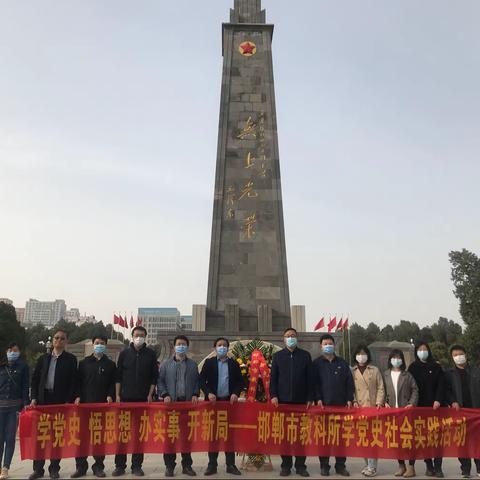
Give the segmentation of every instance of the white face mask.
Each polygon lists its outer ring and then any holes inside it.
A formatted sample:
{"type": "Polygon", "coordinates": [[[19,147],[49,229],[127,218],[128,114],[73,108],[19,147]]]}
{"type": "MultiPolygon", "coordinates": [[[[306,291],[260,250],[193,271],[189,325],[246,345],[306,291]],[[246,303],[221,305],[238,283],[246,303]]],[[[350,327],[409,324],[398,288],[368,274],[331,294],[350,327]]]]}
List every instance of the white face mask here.
{"type": "Polygon", "coordinates": [[[134,345],[138,347],[142,346],[145,342],[145,339],[146,338],[138,336],[140,337],[134,337],[133,340],[134,345]]]}
{"type": "Polygon", "coordinates": [[[368,360],[368,356],[363,354],[358,354],[357,356],[356,354],[356,359],[358,363],[358,364],[362,365],[366,364],[368,360]]]}
{"type": "Polygon", "coordinates": [[[463,365],[467,362],[466,355],[462,354],[464,355],[457,355],[453,357],[455,364],[459,365],[463,365]]]}

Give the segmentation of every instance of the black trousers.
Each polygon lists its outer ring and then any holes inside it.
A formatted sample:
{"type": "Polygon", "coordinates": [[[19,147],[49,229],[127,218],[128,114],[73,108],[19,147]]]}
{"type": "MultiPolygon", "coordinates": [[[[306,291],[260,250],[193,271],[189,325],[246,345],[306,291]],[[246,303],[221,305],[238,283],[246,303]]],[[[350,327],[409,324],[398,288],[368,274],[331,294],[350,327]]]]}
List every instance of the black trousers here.
{"type": "MultiPolygon", "coordinates": [[[[215,469],[218,465],[218,458],[219,452],[209,452],[208,455],[209,460],[208,465],[210,467],[215,467],[215,469]]],[[[226,464],[228,466],[234,466],[235,464],[235,452],[225,452],[226,464]]],[[[217,398],[218,401],[229,401],[230,397],[226,397],[224,398],[217,398]]]]}
{"type": "MultiPolygon", "coordinates": [[[[281,468],[283,470],[291,470],[293,465],[293,457],[291,456],[283,456],[282,454],[281,459],[282,459],[281,468]]],[[[295,459],[295,467],[296,471],[302,470],[303,469],[307,467],[305,465],[306,461],[306,456],[296,456],[295,459]]]]}
{"type": "MultiPolygon", "coordinates": [[[[176,454],[165,454],[163,455],[165,466],[170,469],[174,469],[176,465],[176,454]]],[[[181,464],[183,468],[192,466],[193,462],[192,458],[191,453],[182,453],[181,455],[182,459],[181,464]]]]}
{"type": "MultiPolygon", "coordinates": [[[[459,458],[459,461],[461,465],[461,470],[462,474],[470,474],[471,470],[472,463],[470,458],[459,458]]],[[[477,472],[478,473],[480,473],[480,459],[474,459],[474,462],[476,466],[477,472]]]]}
{"type": "MultiPolygon", "coordinates": [[[[336,461],[335,466],[335,470],[342,470],[346,468],[346,457],[335,457],[336,461]]],[[[329,463],[329,457],[319,457],[320,464],[321,468],[330,468],[329,463]]]]}
{"type": "MultiPolygon", "coordinates": [[[[93,457],[95,461],[92,466],[92,471],[95,473],[99,471],[103,471],[104,469],[104,462],[105,456],[95,456],[93,457]]],[[[87,459],[89,457],[78,457],[75,459],[76,465],[76,469],[81,472],[87,472],[88,468],[88,464],[87,459]]]]}
{"type": "MultiPolygon", "coordinates": [[[[44,470],[45,460],[33,460],[33,472],[44,474],[44,470]]],[[[60,470],[60,459],[50,459],[50,464],[48,469],[50,473],[58,473],[60,470]]],[[[54,398],[52,393],[45,389],[44,395],[45,401],[41,404],[46,405],[55,404],[59,402],[54,398]]]]}
{"type": "MultiPolygon", "coordinates": [[[[168,468],[173,470],[176,465],[176,454],[165,454],[163,455],[165,466],[168,468]]],[[[193,462],[192,458],[191,453],[182,453],[181,455],[182,459],[181,463],[183,468],[192,466],[193,462]]],[[[179,397],[175,400],[178,402],[182,402],[186,401],[186,397],[179,397]]]]}
{"type": "Polygon", "coordinates": [[[440,472],[442,469],[442,463],[443,459],[441,458],[435,458],[433,459],[425,459],[424,461],[426,465],[427,469],[436,472],[440,472]]]}

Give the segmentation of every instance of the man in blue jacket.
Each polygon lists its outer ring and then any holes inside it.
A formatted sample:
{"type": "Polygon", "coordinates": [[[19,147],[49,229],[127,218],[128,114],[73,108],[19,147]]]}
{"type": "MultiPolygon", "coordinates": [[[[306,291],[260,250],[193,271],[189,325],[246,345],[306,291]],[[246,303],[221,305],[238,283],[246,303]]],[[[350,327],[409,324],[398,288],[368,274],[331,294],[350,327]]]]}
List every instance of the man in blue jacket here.
{"type": "MultiPolygon", "coordinates": [[[[312,373],[312,362],[310,353],[302,349],[297,347],[297,331],[290,327],[283,332],[285,348],[273,355],[270,385],[270,395],[272,404],[276,406],[280,404],[306,404],[308,406],[313,403],[314,395],[313,390],[309,387],[312,373]]],[[[295,460],[295,469],[298,474],[304,477],[310,477],[305,464],[306,460],[306,456],[297,456],[295,460]]],[[[282,460],[280,476],[289,476],[293,465],[292,456],[281,455],[282,460]]]]}
{"type": "MultiPolygon", "coordinates": [[[[322,355],[313,362],[313,378],[316,395],[316,400],[319,406],[338,406],[351,408],[353,404],[354,394],[354,382],[350,367],[345,360],[335,355],[335,342],[334,337],[328,334],[323,334],[320,340],[322,355]]],[[[336,457],[335,469],[337,474],[346,477],[350,475],[346,467],[346,457],[336,457]]],[[[330,471],[329,457],[319,457],[322,476],[328,476],[330,471]]]]}

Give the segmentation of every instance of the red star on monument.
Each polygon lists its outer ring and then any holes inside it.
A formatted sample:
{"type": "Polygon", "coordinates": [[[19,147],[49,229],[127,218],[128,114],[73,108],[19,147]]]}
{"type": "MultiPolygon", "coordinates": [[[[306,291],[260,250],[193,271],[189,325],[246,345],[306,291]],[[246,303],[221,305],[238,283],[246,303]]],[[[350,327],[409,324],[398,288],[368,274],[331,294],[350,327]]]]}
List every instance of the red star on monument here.
{"type": "Polygon", "coordinates": [[[242,54],[245,55],[254,55],[255,53],[256,48],[255,44],[249,42],[245,42],[240,45],[240,46],[242,50],[242,54]]]}

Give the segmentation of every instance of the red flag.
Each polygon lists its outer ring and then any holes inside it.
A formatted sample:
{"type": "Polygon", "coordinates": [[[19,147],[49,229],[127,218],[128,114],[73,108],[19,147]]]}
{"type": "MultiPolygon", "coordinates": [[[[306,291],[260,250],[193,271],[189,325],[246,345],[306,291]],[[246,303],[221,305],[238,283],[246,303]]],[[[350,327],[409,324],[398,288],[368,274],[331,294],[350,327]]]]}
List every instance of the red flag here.
{"type": "Polygon", "coordinates": [[[344,327],[343,318],[342,316],[340,320],[340,321],[337,326],[336,331],[342,331],[344,327]]]}
{"type": "Polygon", "coordinates": [[[314,330],[315,331],[320,330],[318,329],[324,328],[325,324],[324,319],[324,317],[322,317],[315,327],[314,330]]]}
{"type": "Polygon", "coordinates": [[[113,320],[114,325],[118,325],[119,323],[119,317],[115,314],[114,313],[113,320]]]}
{"type": "Polygon", "coordinates": [[[348,317],[347,317],[343,324],[343,328],[344,330],[348,330],[349,326],[349,321],[348,317]]]}
{"type": "Polygon", "coordinates": [[[119,325],[123,328],[125,328],[127,323],[120,314],[119,319],[119,325]]]}
{"type": "Polygon", "coordinates": [[[335,328],[337,323],[336,320],[336,316],[332,318],[334,319],[330,319],[329,323],[328,324],[328,332],[330,332],[335,328]]]}
{"type": "Polygon", "coordinates": [[[137,317],[136,327],[137,326],[141,326],[142,324],[142,319],[141,317],[137,317]]]}
{"type": "Polygon", "coordinates": [[[130,323],[130,328],[134,328],[133,314],[132,316],[131,314],[130,323]]]}

